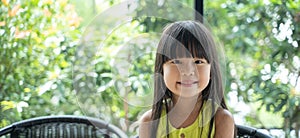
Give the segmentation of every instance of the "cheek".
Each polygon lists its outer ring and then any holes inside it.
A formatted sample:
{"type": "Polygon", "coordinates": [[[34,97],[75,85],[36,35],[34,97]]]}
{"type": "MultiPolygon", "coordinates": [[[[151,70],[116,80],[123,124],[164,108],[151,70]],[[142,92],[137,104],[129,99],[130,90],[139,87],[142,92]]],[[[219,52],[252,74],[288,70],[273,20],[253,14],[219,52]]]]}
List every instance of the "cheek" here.
{"type": "Polygon", "coordinates": [[[210,67],[208,67],[204,68],[198,69],[198,74],[199,80],[202,86],[204,86],[208,85],[210,78],[210,67]]]}
{"type": "Polygon", "coordinates": [[[177,75],[178,74],[178,70],[177,67],[173,66],[172,67],[168,66],[167,67],[163,67],[163,71],[164,77],[173,77],[177,75]]]}
{"type": "Polygon", "coordinates": [[[178,74],[177,72],[179,71],[175,68],[165,67],[163,69],[163,75],[164,81],[167,86],[171,86],[172,84],[176,83],[176,78],[178,74]]]}

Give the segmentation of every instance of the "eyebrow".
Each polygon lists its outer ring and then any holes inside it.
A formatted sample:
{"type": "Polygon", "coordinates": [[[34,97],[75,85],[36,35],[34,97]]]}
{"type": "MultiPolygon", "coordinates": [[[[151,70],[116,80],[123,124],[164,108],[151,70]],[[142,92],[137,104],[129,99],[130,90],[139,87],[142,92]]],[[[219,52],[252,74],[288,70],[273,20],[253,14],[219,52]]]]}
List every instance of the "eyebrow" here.
{"type": "MultiPolygon", "coordinates": [[[[185,59],[185,58],[174,58],[175,59],[171,59],[165,62],[171,62],[175,60],[185,60],[185,59]]],[[[193,58],[193,60],[197,60],[206,61],[204,62],[208,63],[207,59],[203,58],[193,58]]],[[[186,58],[186,59],[189,59],[191,58],[186,58]]]]}

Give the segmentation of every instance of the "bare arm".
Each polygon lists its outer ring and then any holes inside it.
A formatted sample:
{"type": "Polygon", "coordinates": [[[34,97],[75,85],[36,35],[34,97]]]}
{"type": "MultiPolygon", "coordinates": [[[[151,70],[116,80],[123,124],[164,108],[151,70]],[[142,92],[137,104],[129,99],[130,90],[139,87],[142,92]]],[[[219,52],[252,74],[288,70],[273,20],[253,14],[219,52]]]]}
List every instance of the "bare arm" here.
{"type": "Polygon", "coordinates": [[[216,114],[216,129],[215,138],[233,138],[234,136],[234,120],[232,114],[227,110],[220,108],[219,108],[216,114]]]}
{"type": "Polygon", "coordinates": [[[140,122],[139,131],[139,138],[150,138],[151,124],[150,125],[151,121],[151,110],[150,110],[146,112],[145,112],[141,118],[140,122]]]}

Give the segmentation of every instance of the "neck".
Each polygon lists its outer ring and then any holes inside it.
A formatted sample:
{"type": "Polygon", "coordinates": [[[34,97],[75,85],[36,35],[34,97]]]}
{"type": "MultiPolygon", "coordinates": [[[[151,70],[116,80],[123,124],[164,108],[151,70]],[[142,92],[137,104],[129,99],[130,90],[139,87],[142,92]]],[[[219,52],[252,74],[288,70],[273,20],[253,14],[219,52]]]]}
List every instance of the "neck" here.
{"type": "Polygon", "coordinates": [[[202,103],[201,97],[197,96],[191,97],[184,97],[174,96],[172,100],[173,103],[171,111],[172,112],[178,115],[187,117],[188,116],[192,113],[194,112],[198,112],[200,109],[201,101],[202,103]]]}
{"type": "Polygon", "coordinates": [[[196,119],[197,118],[200,111],[201,105],[201,101],[202,103],[201,97],[196,96],[188,98],[182,97],[178,97],[174,96],[172,100],[173,106],[172,104],[169,113],[169,119],[172,125],[177,128],[186,127],[192,124],[196,119]]]}

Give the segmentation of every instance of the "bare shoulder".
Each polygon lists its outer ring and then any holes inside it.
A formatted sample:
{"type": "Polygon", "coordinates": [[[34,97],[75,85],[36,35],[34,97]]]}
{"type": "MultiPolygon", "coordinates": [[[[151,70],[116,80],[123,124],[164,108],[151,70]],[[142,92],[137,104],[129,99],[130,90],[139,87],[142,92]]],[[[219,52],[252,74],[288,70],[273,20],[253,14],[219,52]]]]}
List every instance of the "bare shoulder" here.
{"type": "Polygon", "coordinates": [[[224,120],[228,121],[232,121],[233,124],[233,115],[227,110],[222,108],[218,108],[216,115],[216,121],[218,121],[218,120],[223,122],[224,123],[223,121],[226,121],[224,120]]]}
{"type": "Polygon", "coordinates": [[[149,110],[145,112],[142,116],[140,120],[141,124],[143,122],[147,122],[151,121],[152,110],[149,110]]]}
{"type": "Polygon", "coordinates": [[[148,111],[144,113],[139,121],[140,122],[139,129],[139,137],[142,138],[149,138],[150,136],[151,131],[150,133],[151,128],[150,130],[151,122],[151,116],[152,112],[153,111],[149,110],[148,111]]]}
{"type": "Polygon", "coordinates": [[[218,108],[216,115],[215,122],[216,120],[215,126],[216,124],[216,131],[215,138],[221,137],[224,138],[232,138],[234,135],[234,130],[235,128],[233,115],[227,110],[222,108],[218,108]]]}

